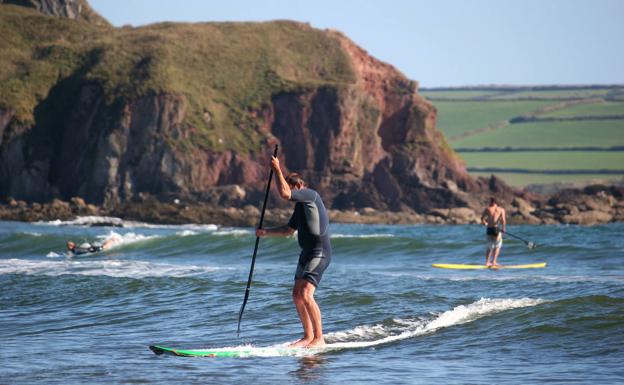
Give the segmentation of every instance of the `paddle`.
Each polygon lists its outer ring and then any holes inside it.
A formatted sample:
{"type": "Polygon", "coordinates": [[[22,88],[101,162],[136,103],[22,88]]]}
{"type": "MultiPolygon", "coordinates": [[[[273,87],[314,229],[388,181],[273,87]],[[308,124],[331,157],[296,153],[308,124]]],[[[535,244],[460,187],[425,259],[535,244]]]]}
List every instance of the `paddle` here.
{"type": "MultiPolygon", "coordinates": [[[[251,284],[253,275],[257,251],[259,244],[260,237],[256,237],[255,245],[252,258],[250,270],[247,283],[243,302],[240,310],[238,319],[237,336],[240,336],[240,328],[243,312],[249,297],[250,289],[251,284]]],[[[270,189],[271,182],[273,174],[273,169],[271,168],[266,188],[264,200],[259,223],[258,228],[262,228],[264,219],[265,211],[270,189]]],[[[277,157],[278,149],[278,145],[276,144],[273,156],[277,157]]]]}
{"type": "Polygon", "coordinates": [[[504,233],[522,241],[526,244],[529,249],[533,249],[537,247],[538,246],[534,243],[526,240],[520,237],[505,231],[502,232],[504,233]]]}

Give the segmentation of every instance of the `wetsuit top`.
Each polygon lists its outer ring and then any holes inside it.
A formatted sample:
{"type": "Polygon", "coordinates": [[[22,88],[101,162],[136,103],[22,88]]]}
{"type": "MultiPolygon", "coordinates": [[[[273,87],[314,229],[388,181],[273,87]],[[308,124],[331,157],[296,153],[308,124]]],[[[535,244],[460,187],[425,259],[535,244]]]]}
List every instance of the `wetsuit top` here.
{"type": "Polygon", "coordinates": [[[323,202],[321,198],[317,192],[311,189],[304,188],[291,190],[291,196],[290,200],[296,202],[294,211],[288,223],[288,227],[298,230],[298,242],[304,254],[315,252],[323,251],[327,257],[331,255],[331,248],[329,236],[329,224],[327,212],[323,202]]]}
{"type": "Polygon", "coordinates": [[[99,245],[82,244],[80,247],[74,247],[71,251],[74,255],[78,255],[96,252],[103,250],[103,247],[99,245]]]}

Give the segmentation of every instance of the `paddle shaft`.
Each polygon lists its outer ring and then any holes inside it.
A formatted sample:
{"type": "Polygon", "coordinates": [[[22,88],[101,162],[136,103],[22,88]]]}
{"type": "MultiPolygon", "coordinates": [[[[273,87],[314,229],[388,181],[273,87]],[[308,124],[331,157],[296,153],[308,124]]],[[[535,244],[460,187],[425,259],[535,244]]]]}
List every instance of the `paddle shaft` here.
{"type": "MultiPolygon", "coordinates": [[[[237,331],[237,335],[240,336],[240,327],[243,314],[250,292],[250,288],[253,276],[257,252],[259,244],[260,237],[257,236],[256,238],[249,274],[244,296],[244,299],[239,313],[237,331]]],[[[267,203],[274,169],[270,168],[270,172],[266,188],[265,195],[258,227],[259,229],[262,228],[267,203]]],[[[278,146],[276,143],[273,156],[277,157],[278,150],[278,146]]]]}
{"type": "Polygon", "coordinates": [[[535,244],[532,242],[526,240],[520,237],[510,233],[506,231],[504,231],[504,233],[522,241],[528,245],[530,246],[528,247],[533,247],[535,244]]]}

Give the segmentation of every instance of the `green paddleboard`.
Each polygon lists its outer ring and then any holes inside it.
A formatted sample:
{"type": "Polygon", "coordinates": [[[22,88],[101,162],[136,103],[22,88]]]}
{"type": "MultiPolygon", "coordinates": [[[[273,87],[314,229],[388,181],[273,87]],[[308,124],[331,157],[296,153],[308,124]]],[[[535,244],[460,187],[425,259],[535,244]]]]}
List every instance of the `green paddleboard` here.
{"type": "Polygon", "coordinates": [[[177,349],[156,345],[152,345],[148,348],[157,355],[167,354],[185,357],[264,357],[287,356],[297,356],[317,354],[326,348],[290,348],[285,346],[263,347],[253,347],[247,346],[227,348],[199,349],[177,349]]]}

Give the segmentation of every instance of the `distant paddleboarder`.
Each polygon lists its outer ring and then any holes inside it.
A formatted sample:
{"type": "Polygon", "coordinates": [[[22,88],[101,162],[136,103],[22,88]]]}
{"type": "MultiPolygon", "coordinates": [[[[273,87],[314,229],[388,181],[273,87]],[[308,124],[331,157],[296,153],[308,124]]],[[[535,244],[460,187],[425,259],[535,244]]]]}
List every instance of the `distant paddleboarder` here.
{"type": "Polygon", "coordinates": [[[482,213],[481,221],[483,225],[487,226],[486,233],[486,238],[488,243],[488,247],[486,251],[486,266],[499,266],[497,261],[503,241],[502,237],[502,233],[506,231],[506,214],[505,209],[499,206],[495,198],[491,196],[488,207],[482,213]]]}
{"type": "Polygon", "coordinates": [[[317,347],[325,345],[322,328],[322,318],[320,309],[314,298],[314,294],[325,270],[331,262],[331,251],[328,216],[323,202],[319,194],[315,191],[306,187],[305,183],[299,174],[294,173],[285,178],[280,168],[279,160],[272,156],[272,167],[276,175],[278,192],[281,198],[295,202],[294,211],[287,225],[268,229],[257,229],[255,234],[259,237],[269,235],[275,235],[288,236],[298,231],[298,242],[302,250],[300,254],[295,276],[295,282],[292,293],[294,303],[303,327],[304,333],[303,337],[290,346],[295,347],[317,347]]]}

